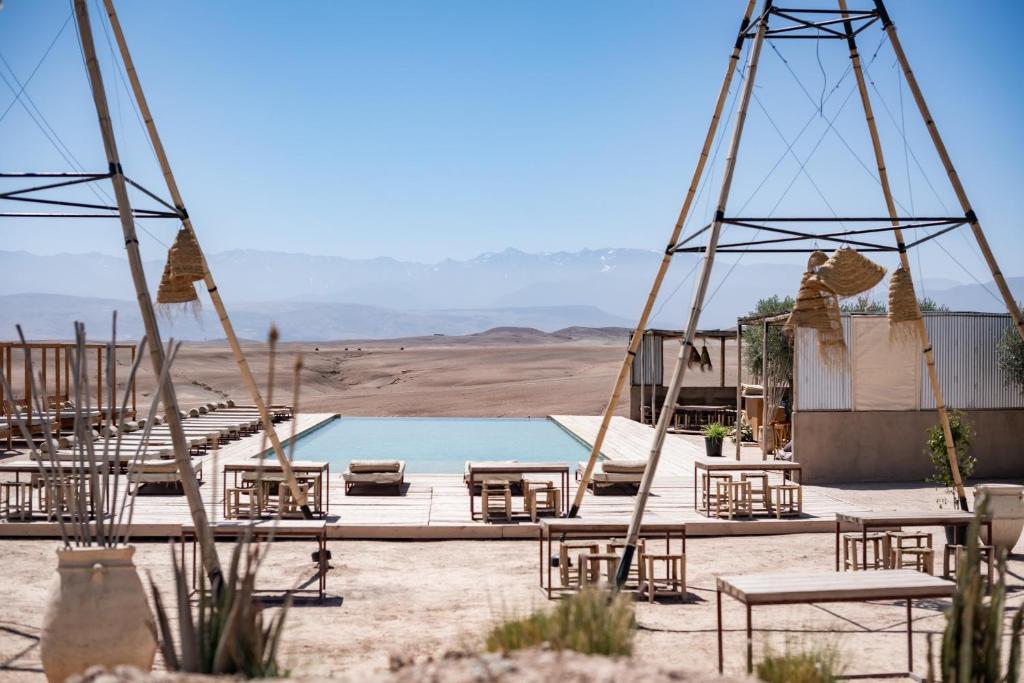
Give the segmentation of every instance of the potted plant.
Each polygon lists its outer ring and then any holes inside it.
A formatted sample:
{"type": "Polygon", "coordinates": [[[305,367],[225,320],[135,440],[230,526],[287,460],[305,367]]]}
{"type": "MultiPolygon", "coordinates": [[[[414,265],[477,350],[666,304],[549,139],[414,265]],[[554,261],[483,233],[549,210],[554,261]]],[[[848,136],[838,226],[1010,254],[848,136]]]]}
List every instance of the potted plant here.
{"type": "MultiPolygon", "coordinates": [[[[941,507],[947,499],[952,498],[954,507],[959,508],[959,499],[955,491],[951,467],[947,452],[944,432],[941,424],[937,424],[928,429],[927,454],[933,466],[933,473],[926,478],[927,482],[941,486],[944,490],[945,497],[938,499],[941,507]]],[[[966,481],[973,473],[977,462],[969,451],[974,432],[963,411],[953,410],[948,413],[949,425],[959,466],[961,481],[966,481]]],[[[959,543],[965,539],[957,537],[954,528],[946,527],[947,539],[949,543],[959,543]]]]}
{"type": "Polygon", "coordinates": [[[708,457],[721,457],[723,440],[728,433],[728,428],[717,422],[713,422],[705,426],[702,431],[705,441],[706,453],[708,457]]]}

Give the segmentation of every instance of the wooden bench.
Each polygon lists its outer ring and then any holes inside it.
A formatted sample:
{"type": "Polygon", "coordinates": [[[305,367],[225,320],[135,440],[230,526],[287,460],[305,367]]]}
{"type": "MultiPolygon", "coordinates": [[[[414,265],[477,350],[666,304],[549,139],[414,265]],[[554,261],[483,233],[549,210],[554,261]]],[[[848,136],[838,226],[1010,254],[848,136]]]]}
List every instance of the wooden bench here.
{"type": "Polygon", "coordinates": [[[717,580],[717,622],[718,672],[723,673],[722,593],[731,596],[746,607],[747,673],[753,673],[753,649],[751,608],[756,605],[810,604],[836,602],[862,602],[878,600],[900,600],[906,602],[907,636],[907,668],[905,672],[874,674],[856,674],[856,677],[890,677],[896,675],[906,676],[913,672],[913,626],[911,608],[913,599],[951,598],[955,591],[955,584],[937,577],[910,570],[892,570],[875,572],[862,572],[800,571],[721,576],[717,580]]]}

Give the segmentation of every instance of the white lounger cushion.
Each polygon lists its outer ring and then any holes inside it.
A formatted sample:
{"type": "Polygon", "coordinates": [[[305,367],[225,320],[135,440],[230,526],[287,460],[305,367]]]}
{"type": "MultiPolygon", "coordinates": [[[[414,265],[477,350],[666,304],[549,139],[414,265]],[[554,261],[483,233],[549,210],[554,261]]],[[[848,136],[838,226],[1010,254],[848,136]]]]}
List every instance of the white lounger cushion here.
{"type": "MultiPolygon", "coordinates": [[[[501,481],[520,482],[525,476],[521,473],[509,473],[503,474],[497,473],[475,472],[473,478],[475,483],[491,480],[501,481]]],[[[469,483],[469,472],[470,466],[508,466],[513,467],[523,464],[517,461],[467,461],[465,464],[464,481],[469,483]]]]}
{"type": "Polygon", "coordinates": [[[404,468],[404,462],[395,460],[357,460],[350,462],[348,469],[349,473],[396,473],[404,468]]]}
{"type": "Polygon", "coordinates": [[[389,485],[402,483],[404,481],[405,463],[398,460],[399,467],[397,471],[389,472],[355,472],[351,471],[344,473],[343,477],[347,483],[358,484],[372,484],[389,485]]]}
{"type": "Polygon", "coordinates": [[[648,463],[644,460],[604,460],[600,462],[603,472],[610,474],[643,474],[648,463]]]}
{"type": "MultiPolygon", "coordinates": [[[[600,484],[613,484],[618,483],[639,484],[643,476],[643,471],[609,472],[604,468],[611,462],[605,460],[603,461],[598,461],[591,478],[592,482],[600,484]]],[[[579,471],[585,470],[587,462],[578,462],[579,471]]]]}

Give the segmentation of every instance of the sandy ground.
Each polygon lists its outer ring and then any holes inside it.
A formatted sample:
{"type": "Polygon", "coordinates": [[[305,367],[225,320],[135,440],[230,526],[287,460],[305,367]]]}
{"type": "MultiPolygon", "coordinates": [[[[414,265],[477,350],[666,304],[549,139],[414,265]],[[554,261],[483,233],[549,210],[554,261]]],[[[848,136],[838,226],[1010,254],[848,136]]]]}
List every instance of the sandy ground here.
{"type": "MultiPolygon", "coordinates": [[[[537,547],[532,541],[368,542],[331,542],[334,560],[328,583],[328,605],[298,605],[289,613],[282,655],[295,675],[340,676],[352,681],[387,669],[391,655],[427,657],[453,649],[477,647],[494,620],[547,604],[537,587],[537,547]]],[[[686,603],[639,604],[636,655],[668,668],[704,672],[715,670],[714,576],[721,574],[788,569],[831,569],[834,539],[829,533],[788,536],[703,538],[689,540],[687,567],[690,596],[686,603]]],[[[905,618],[902,604],[871,603],[759,608],[754,611],[756,653],[769,646],[777,650],[809,644],[838,646],[850,673],[903,667],[905,660],[905,618]]],[[[31,680],[39,678],[38,637],[46,592],[54,570],[53,541],[3,541],[4,579],[0,591],[0,680],[31,680]]],[[[272,548],[261,578],[265,586],[287,586],[312,575],[308,543],[279,543],[272,548]]],[[[849,489],[843,495],[852,501],[879,501],[883,508],[934,506],[934,489],[918,487],[894,491],[849,489]]],[[[921,672],[925,665],[926,637],[943,629],[942,602],[923,601],[914,606],[915,662],[921,672]]],[[[743,672],[743,611],[737,602],[725,601],[727,672],[743,672]]],[[[142,543],[137,554],[138,565],[160,582],[171,580],[170,555],[164,543],[142,543]]],[[[1024,594],[1024,541],[1009,562],[1010,606],[1021,605],[1024,594]]]]}

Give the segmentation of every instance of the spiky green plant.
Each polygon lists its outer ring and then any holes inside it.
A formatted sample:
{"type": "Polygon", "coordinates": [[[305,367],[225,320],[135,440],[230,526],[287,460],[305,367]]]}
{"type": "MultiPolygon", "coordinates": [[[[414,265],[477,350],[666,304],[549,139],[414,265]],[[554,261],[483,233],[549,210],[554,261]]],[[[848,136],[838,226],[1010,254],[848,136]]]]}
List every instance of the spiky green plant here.
{"type": "Polygon", "coordinates": [[[167,670],[182,672],[240,676],[247,678],[267,678],[287,675],[277,663],[277,653],[285,617],[291,601],[287,599],[279,612],[267,622],[264,618],[262,607],[254,595],[256,576],[262,557],[262,549],[256,544],[241,542],[234,547],[230,568],[219,596],[212,595],[206,588],[204,576],[200,573],[199,597],[195,619],[192,612],[188,585],[183,570],[174,562],[180,654],[176,647],[168,613],[159,590],[150,576],[160,635],[160,646],[167,670]]]}
{"type": "Polygon", "coordinates": [[[988,507],[986,496],[982,495],[977,499],[976,515],[969,528],[965,556],[960,558],[957,567],[957,589],[951,606],[946,615],[946,626],[943,634],[940,658],[941,682],[946,683],[1016,683],[1019,677],[1021,632],[1024,619],[1024,605],[1017,609],[1011,623],[1011,646],[1005,669],[1002,656],[1006,592],[1005,553],[998,558],[998,577],[987,602],[985,598],[985,578],[980,569],[979,533],[981,516],[988,507]]]}
{"type": "Polygon", "coordinates": [[[756,673],[759,679],[767,683],[833,683],[842,675],[842,663],[837,649],[832,646],[797,651],[788,647],[784,653],[775,653],[769,649],[762,660],[757,664],[756,673]]]}
{"type": "Polygon", "coordinates": [[[537,610],[524,617],[507,619],[494,626],[486,637],[485,648],[492,652],[506,652],[544,645],[556,650],[571,650],[587,654],[597,654],[609,656],[627,656],[631,654],[636,627],[632,598],[624,594],[588,589],[563,600],[552,610],[537,610]]]}

